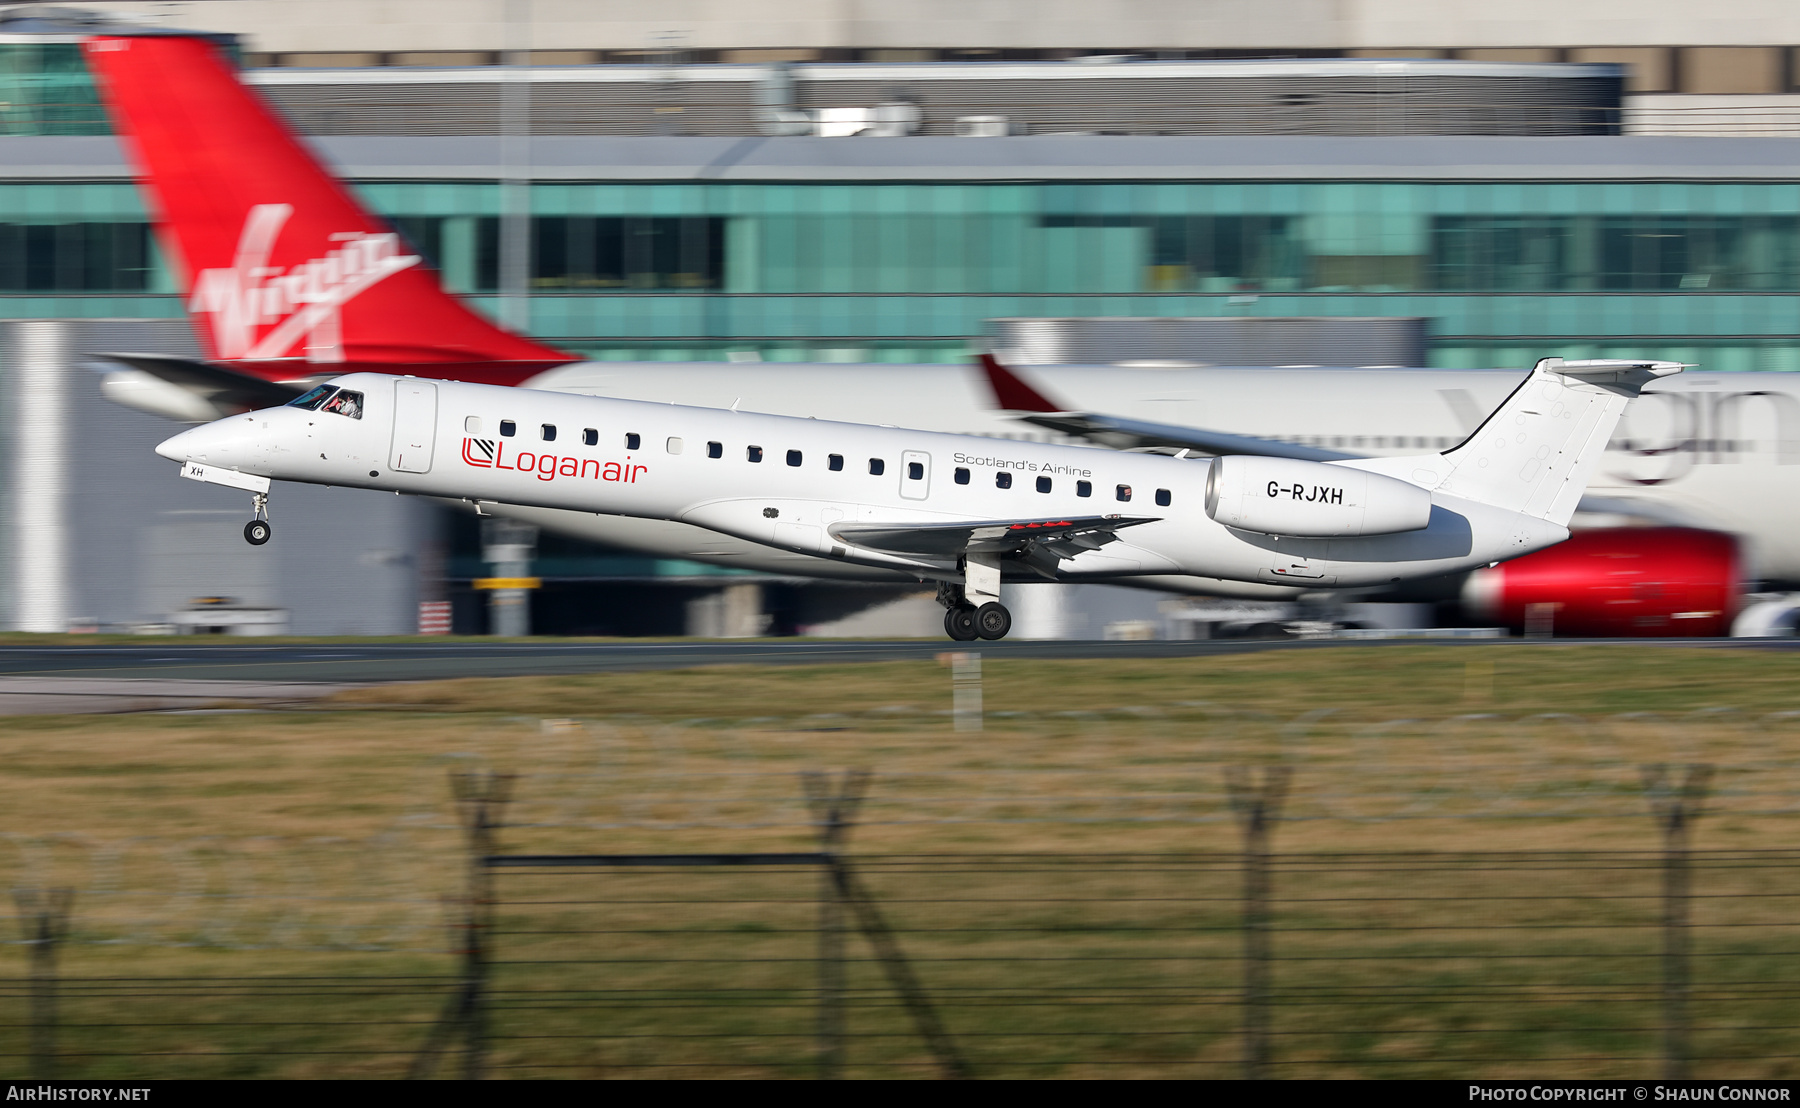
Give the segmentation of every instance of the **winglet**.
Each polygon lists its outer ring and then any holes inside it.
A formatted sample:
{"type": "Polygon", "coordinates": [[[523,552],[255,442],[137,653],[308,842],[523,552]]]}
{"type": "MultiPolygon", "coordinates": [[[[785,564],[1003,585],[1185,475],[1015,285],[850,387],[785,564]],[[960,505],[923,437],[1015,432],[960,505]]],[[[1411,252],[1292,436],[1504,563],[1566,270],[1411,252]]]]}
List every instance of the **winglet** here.
{"type": "Polygon", "coordinates": [[[1050,413],[1070,410],[1045,397],[998,361],[991,353],[983,352],[979,356],[998,409],[1050,413]]]}

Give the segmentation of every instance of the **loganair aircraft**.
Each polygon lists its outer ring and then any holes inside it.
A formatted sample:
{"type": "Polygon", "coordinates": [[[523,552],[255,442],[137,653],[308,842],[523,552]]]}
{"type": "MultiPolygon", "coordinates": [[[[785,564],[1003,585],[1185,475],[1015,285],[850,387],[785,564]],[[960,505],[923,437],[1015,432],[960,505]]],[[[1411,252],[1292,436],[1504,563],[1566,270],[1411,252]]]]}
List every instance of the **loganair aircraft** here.
{"type": "MultiPolygon", "coordinates": [[[[383,220],[366,210],[281,123],[208,38],[165,34],[90,38],[86,56],[147,195],[164,253],[172,261],[205,356],[201,361],[119,353],[104,388],[118,403],[190,423],[279,406],[339,374],[362,371],[860,423],[871,421],[1006,440],[970,457],[1008,454],[1035,463],[1038,443],[1090,442],[1115,447],[1356,464],[1448,449],[1464,438],[1519,385],[1519,370],[1032,367],[1015,377],[991,362],[987,376],[960,366],[816,365],[591,362],[496,327],[443,290],[435,274],[383,220]]],[[[1800,467],[1800,379],[1788,374],[1691,372],[1649,383],[1595,468],[1584,510],[1729,531],[1744,537],[1749,569],[1720,561],[1713,576],[1800,579],[1800,467]]],[[[913,576],[896,565],[819,556],[668,518],[546,506],[529,498],[484,503],[483,510],[630,550],[783,574],[898,582],[913,576]]],[[[1292,578],[1224,582],[1205,576],[1142,573],[1130,582],[1164,590],[1284,598],[1302,591],[1292,578]]],[[[1648,531],[1626,552],[1650,562],[1661,557],[1659,540],[1648,531]]]]}
{"type": "Polygon", "coordinates": [[[939,583],[947,633],[959,641],[1003,638],[1012,622],[1000,599],[1001,580],[1109,581],[1149,574],[1318,588],[1370,587],[1464,571],[1545,548],[1569,537],[1566,527],[1619,416],[1647,381],[1681,371],[1674,364],[1543,360],[1465,443],[1440,453],[1328,462],[1240,455],[1206,461],[1081,447],[1018,444],[976,437],[357,372],[322,383],[286,405],[236,415],[181,433],[157,447],[189,477],[251,491],[256,512],[244,532],[253,545],[270,540],[266,503],[274,479],[686,523],[809,558],[884,569],[939,583]]]}

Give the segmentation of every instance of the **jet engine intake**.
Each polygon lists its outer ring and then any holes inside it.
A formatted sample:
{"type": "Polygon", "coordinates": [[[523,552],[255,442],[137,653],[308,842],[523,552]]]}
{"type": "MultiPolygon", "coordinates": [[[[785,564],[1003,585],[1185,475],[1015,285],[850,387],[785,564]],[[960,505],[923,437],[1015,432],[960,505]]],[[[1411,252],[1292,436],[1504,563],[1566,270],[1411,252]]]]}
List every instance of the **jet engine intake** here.
{"type": "Polygon", "coordinates": [[[1207,482],[1204,508],[1210,518],[1229,527],[1271,535],[1299,537],[1344,537],[1391,534],[1427,528],[1433,500],[1428,490],[1397,479],[1341,466],[1301,460],[1233,454],[1213,460],[1207,482]]]}

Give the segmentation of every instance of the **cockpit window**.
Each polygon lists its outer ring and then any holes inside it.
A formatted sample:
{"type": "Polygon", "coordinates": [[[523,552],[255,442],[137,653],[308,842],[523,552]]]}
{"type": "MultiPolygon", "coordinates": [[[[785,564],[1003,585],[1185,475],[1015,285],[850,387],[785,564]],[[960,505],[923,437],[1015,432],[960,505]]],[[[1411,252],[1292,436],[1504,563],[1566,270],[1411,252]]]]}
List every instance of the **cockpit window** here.
{"type": "Polygon", "coordinates": [[[288,406],[292,406],[315,412],[325,400],[338,390],[338,386],[326,385],[319,385],[291,401],[288,406]]]}
{"type": "Polygon", "coordinates": [[[337,414],[360,420],[363,408],[363,393],[346,389],[339,391],[325,402],[319,410],[337,414]]]}

